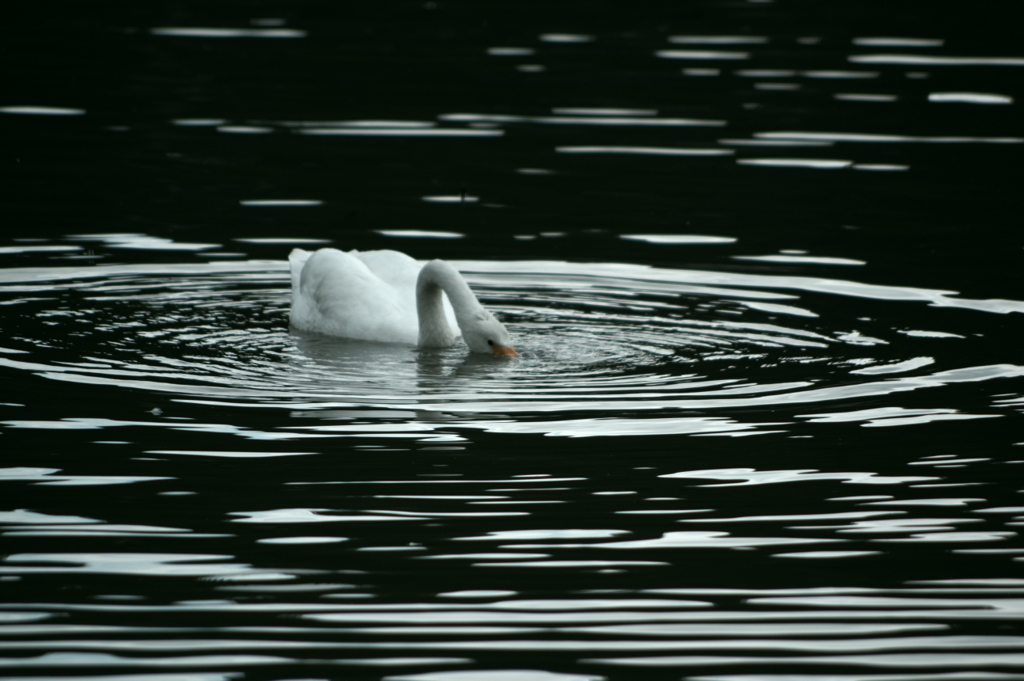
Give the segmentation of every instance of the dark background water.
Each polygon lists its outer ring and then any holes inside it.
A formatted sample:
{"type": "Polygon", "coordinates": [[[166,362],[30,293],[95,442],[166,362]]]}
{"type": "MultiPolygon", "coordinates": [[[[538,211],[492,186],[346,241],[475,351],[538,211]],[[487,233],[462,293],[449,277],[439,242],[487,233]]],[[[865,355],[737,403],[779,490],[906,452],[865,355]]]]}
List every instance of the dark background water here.
{"type": "Polygon", "coordinates": [[[0,224],[0,675],[5,677],[486,679],[669,678],[1024,678],[1021,626],[1022,411],[1020,179],[1024,58],[1009,2],[969,8],[910,2],[779,2],[536,3],[500,2],[19,4],[5,9],[0,224]],[[507,324],[524,356],[515,365],[473,362],[458,348],[438,355],[303,337],[287,331],[287,251],[321,244],[453,259],[507,324]]]}

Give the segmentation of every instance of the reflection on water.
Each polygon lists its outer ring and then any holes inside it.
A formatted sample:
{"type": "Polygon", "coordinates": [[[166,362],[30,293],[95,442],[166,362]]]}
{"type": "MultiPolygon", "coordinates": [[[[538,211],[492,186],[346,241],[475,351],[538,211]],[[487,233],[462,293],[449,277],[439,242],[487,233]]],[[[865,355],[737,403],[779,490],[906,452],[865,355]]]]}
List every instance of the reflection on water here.
{"type": "MultiPolygon", "coordinates": [[[[0,612],[0,642],[11,654],[0,666],[20,674],[68,669],[159,677],[167,667],[243,672],[311,665],[325,678],[350,669],[387,670],[390,680],[609,678],[657,670],[707,679],[745,679],[754,667],[764,676],[828,677],[836,669],[880,669],[932,679],[960,671],[1019,669],[1024,639],[1016,634],[1023,582],[1014,575],[1024,511],[1004,484],[1023,461],[995,445],[979,454],[973,441],[896,449],[862,436],[849,453],[840,444],[851,426],[899,431],[1018,418],[1022,369],[1014,357],[963,351],[978,330],[1023,309],[1019,301],[973,299],[942,291],[801,274],[723,272],[551,261],[457,261],[482,299],[506,321],[523,353],[514,363],[469,354],[462,348],[427,350],[302,334],[286,329],[287,273],[283,261],[9,268],[0,272],[8,335],[0,359],[6,371],[46,384],[139,395],[160,406],[97,417],[82,405],[53,419],[7,404],[2,430],[7,441],[32,441],[35,433],[87,433],[96,460],[119,462],[101,474],[72,456],[59,457],[61,468],[28,465],[22,456],[0,471],[0,484],[19,497],[42,499],[46,489],[131,489],[132,507],[58,513],[39,501],[0,512],[0,535],[10,548],[0,559],[0,578],[25,589],[0,612]],[[517,671],[524,652],[580,672],[517,671]],[[597,447],[537,446],[535,434],[586,439],[597,447]],[[88,597],[63,600],[50,585],[75,583],[88,597]],[[710,450],[679,437],[733,435],[710,450]],[[765,437],[794,443],[761,456],[765,437]],[[488,438],[507,438],[493,451],[488,438]]],[[[657,247],[732,248],[732,260],[847,274],[865,272],[869,262],[800,252],[742,256],[742,241],[722,236],[624,234],[622,240],[657,247]]],[[[175,244],[138,234],[93,236],[113,249],[175,250],[175,244]]],[[[281,239],[245,239],[257,246],[285,247],[281,239]]],[[[433,238],[418,232],[385,238],[433,238]]]]}
{"type": "Polygon", "coordinates": [[[70,11],[7,27],[4,46],[19,58],[0,105],[8,145],[0,276],[0,677],[137,681],[342,678],[397,681],[568,681],[632,679],[914,681],[1024,678],[1021,464],[1024,358],[1016,341],[1023,306],[1016,179],[1022,147],[1019,39],[996,21],[973,33],[970,14],[853,4],[840,9],[764,2],[576,10],[556,3],[505,16],[491,3],[366,4],[337,13],[315,1],[254,17],[237,8],[113,6],[84,20],[70,11]],[[514,335],[518,360],[302,335],[287,329],[287,253],[293,245],[399,250],[453,261],[514,335]]]}
{"type": "MultiPolygon", "coordinates": [[[[943,291],[864,284],[846,279],[700,272],[613,264],[457,261],[482,296],[506,321],[523,356],[519,362],[501,362],[468,354],[463,348],[431,350],[302,334],[281,328],[287,304],[283,263],[233,263],[152,268],[141,266],[6,270],[4,287],[20,325],[0,363],[60,381],[171,393],[191,402],[237,404],[332,410],[327,422],[285,426],[272,434],[238,430],[244,437],[294,438],[303,433],[334,437],[377,435],[462,439],[464,430],[570,436],[782,432],[794,424],[860,423],[877,426],[998,417],[1008,412],[997,404],[986,405],[981,413],[947,406],[920,409],[898,403],[902,393],[1021,377],[1024,368],[1009,362],[963,367],[955,333],[905,328],[906,311],[926,324],[943,325],[943,315],[919,306],[962,308],[978,314],[1024,311],[1023,302],[968,300],[943,291]],[[898,305],[876,310],[871,321],[838,315],[832,308],[837,296],[898,305]],[[886,405],[843,410],[842,402],[885,397],[886,405]],[[50,338],[55,324],[77,326],[72,342],[50,338]],[[739,409],[772,409],[770,420],[749,419],[739,409]],[[31,349],[49,346],[62,354],[38,358],[31,349]]],[[[174,249],[178,244],[135,236],[103,235],[111,247],[174,249]]],[[[841,265],[849,260],[782,255],[738,258],[800,264],[841,265]]],[[[100,428],[116,424],[70,419],[63,427],[100,428]]],[[[226,426],[179,424],[180,429],[222,428],[226,426]]],[[[31,421],[8,421],[10,427],[34,427],[31,421]]],[[[703,243],[702,237],[679,237],[682,242],[703,243]]]]}

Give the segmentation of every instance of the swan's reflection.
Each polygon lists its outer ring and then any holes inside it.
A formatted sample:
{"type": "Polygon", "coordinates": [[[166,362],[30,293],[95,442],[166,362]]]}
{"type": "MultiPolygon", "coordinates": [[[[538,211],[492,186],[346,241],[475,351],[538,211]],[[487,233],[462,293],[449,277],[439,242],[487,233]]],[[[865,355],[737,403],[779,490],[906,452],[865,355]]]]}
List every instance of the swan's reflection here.
{"type": "Polygon", "coordinates": [[[403,344],[381,343],[334,337],[301,331],[292,328],[289,333],[295,341],[297,350],[305,357],[312,360],[318,365],[338,370],[359,367],[367,377],[399,364],[409,364],[413,361],[412,347],[403,344]]]}
{"type": "Polygon", "coordinates": [[[471,379],[492,377],[496,372],[503,373],[509,369],[510,358],[470,353],[461,344],[451,348],[422,348],[401,344],[381,343],[340,338],[304,332],[293,329],[289,332],[296,342],[296,348],[303,357],[313,361],[318,368],[334,371],[341,377],[373,381],[379,380],[391,385],[400,385],[404,379],[447,379],[445,386],[450,389],[450,378],[471,379]]]}
{"type": "MultiPolygon", "coordinates": [[[[378,418],[399,418],[405,420],[463,419],[468,417],[465,406],[472,403],[477,394],[482,401],[493,403],[495,397],[492,379],[511,370],[509,358],[469,353],[464,347],[424,349],[406,345],[358,341],[311,334],[292,329],[291,333],[298,353],[304,362],[303,373],[318,384],[321,391],[342,393],[346,400],[378,406],[394,404],[397,409],[374,414],[378,418]],[[434,410],[416,410],[417,406],[435,405],[453,403],[463,406],[456,415],[434,410]],[[480,390],[484,381],[491,383],[486,390],[480,390]]],[[[366,415],[345,409],[322,414],[325,418],[358,418],[366,415]]]]}

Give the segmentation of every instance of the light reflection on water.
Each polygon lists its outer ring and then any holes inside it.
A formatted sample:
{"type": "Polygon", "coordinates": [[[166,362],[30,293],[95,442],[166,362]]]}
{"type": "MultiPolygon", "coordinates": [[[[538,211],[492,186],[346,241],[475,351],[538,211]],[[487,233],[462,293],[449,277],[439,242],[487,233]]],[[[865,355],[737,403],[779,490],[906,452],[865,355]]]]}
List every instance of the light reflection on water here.
{"type": "MultiPolygon", "coordinates": [[[[280,329],[287,302],[280,262],[7,270],[3,289],[17,314],[40,321],[39,329],[10,338],[0,363],[60,381],[127,387],[177,395],[180,400],[284,407],[318,420],[261,433],[228,425],[67,418],[61,422],[7,421],[8,426],[23,428],[102,428],[145,425],[195,431],[232,432],[247,438],[382,436],[460,440],[460,431],[588,436],[699,433],[784,432],[791,423],[856,423],[879,426],[997,417],[1007,413],[995,403],[979,414],[948,407],[914,409],[890,402],[902,393],[1021,377],[1024,368],[1016,365],[955,366],[946,350],[958,334],[905,329],[896,310],[880,310],[868,329],[861,320],[835,315],[829,299],[838,296],[911,305],[966,308],[978,314],[1024,311],[1022,301],[964,299],[943,291],[865,284],[850,280],[690,271],[617,264],[456,261],[491,307],[505,319],[523,358],[504,363],[467,354],[461,347],[437,351],[300,334],[280,329]],[[60,341],[61,354],[37,361],[30,348],[51,345],[50,330],[56,321],[75,324],[80,342],[60,341]],[[899,334],[919,333],[929,355],[892,355],[899,334]],[[886,395],[889,406],[837,411],[829,403],[886,395]],[[737,416],[737,409],[773,408],[773,418],[763,422],[737,416]],[[85,304],[70,306],[64,301],[69,294],[85,304]]],[[[175,248],[139,235],[102,235],[114,247],[175,248]]],[[[855,261],[780,255],[761,260],[830,265],[855,261]]]]}
{"type": "MultiPolygon", "coordinates": [[[[45,131],[56,150],[70,129],[97,136],[95,160],[117,192],[116,221],[91,206],[109,187],[47,171],[38,147],[18,159],[48,193],[15,221],[19,238],[0,246],[0,372],[13,388],[0,406],[0,674],[6,678],[92,678],[107,681],[225,681],[246,678],[357,678],[415,681],[581,681],[585,679],[686,678],[722,681],[1020,678],[1023,666],[1019,477],[1024,362],[1012,340],[1024,303],[1012,285],[970,284],[968,255],[995,232],[982,205],[963,222],[978,229],[947,248],[949,270],[925,277],[920,247],[875,231],[854,249],[821,224],[887,222],[886,191],[907,203],[944,194],[970,205],[978,188],[937,176],[956,164],[994,176],[1024,140],[1004,115],[1020,102],[1017,54],[995,46],[983,55],[925,25],[919,38],[858,25],[858,38],[811,24],[775,32],[758,21],[728,21],[721,33],[669,21],[644,42],[635,33],[540,21],[510,33],[431,50],[387,37],[393,57],[380,52],[380,36],[335,40],[328,22],[224,16],[216,23],[131,29],[152,52],[132,77],[169,93],[129,115],[95,88],[87,96],[62,96],[59,85],[0,107],[0,123],[45,131]],[[487,304],[507,322],[523,355],[514,362],[289,333],[284,253],[294,244],[375,247],[447,248],[487,304]],[[500,222],[538,197],[508,190],[528,189],[624,203],[622,222],[543,205],[550,215],[500,222]],[[386,200],[424,210],[353,227],[337,210],[375,181],[387,186],[386,200]],[[125,177],[158,169],[164,193],[135,195],[100,167],[119,143],[132,148],[125,177]],[[262,76],[256,99],[227,100],[242,82],[217,50],[247,48],[262,76]],[[455,90],[373,75],[370,65],[393,59],[416,81],[439,63],[458,76],[455,90]],[[746,229],[705,219],[749,203],[759,218],[746,229]],[[180,225],[220,220],[212,205],[238,208],[241,222],[218,231],[180,225]],[[328,75],[372,74],[373,97],[347,81],[342,100],[328,75]],[[53,201],[52,185],[70,194],[80,182],[92,187],[87,201],[53,201]],[[857,212],[815,213],[851,197],[869,208],[857,212]],[[785,220],[759,219],[778,192],[785,220]],[[191,51],[202,53],[202,68],[174,75],[191,51]],[[211,197],[186,220],[166,212],[211,197]],[[62,232],[43,235],[47,204],[62,232]],[[473,209],[487,216],[482,227],[462,219],[473,209]],[[496,96],[470,96],[493,79],[496,96]],[[381,81],[402,97],[379,97],[381,81]],[[813,222],[814,237],[789,224],[813,222]],[[326,64],[311,70],[299,52],[326,64]]],[[[914,204],[910,220],[938,221],[940,210],[914,204]]]]}

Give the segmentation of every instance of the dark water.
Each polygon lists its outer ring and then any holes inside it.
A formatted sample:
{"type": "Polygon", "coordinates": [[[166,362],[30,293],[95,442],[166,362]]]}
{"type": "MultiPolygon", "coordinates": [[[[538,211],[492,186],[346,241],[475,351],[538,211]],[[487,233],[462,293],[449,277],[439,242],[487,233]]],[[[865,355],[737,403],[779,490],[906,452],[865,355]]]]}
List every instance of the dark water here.
{"type": "Polygon", "coordinates": [[[1024,428],[1020,201],[1024,56],[1008,3],[974,15],[921,3],[779,2],[630,3],[114,3],[11,10],[0,31],[9,62],[0,102],[3,145],[0,289],[0,678],[163,680],[389,678],[420,681],[567,681],[646,678],[757,681],[1024,679],[1024,428]],[[522,356],[513,361],[301,335],[287,329],[289,249],[319,247],[402,250],[418,258],[449,258],[508,327],[522,356]]]}

